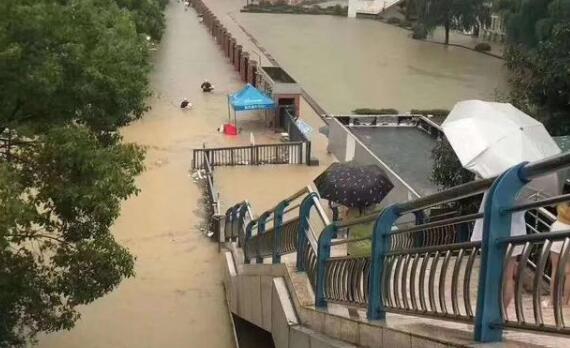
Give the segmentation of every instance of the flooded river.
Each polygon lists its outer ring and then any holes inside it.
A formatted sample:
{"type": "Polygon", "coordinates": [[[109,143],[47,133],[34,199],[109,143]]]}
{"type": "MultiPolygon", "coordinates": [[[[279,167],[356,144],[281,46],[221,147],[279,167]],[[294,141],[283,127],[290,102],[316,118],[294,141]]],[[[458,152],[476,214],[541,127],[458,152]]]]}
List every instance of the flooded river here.
{"type": "Polygon", "coordinates": [[[328,16],[321,16],[239,13],[241,1],[231,0],[208,1],[208,4],[219,9],[218,13],[227,13],[256,39],[329,113],[346,113],[357,107],[391,107],[403,112],[415,108],[451,108],[457,101],[467,99],[494,99],[497,90],[506,91],[505,72],[503,60],[459,47],[446,47],[442,45],[410,39],[410,31],[376,21],[328,16]]]}

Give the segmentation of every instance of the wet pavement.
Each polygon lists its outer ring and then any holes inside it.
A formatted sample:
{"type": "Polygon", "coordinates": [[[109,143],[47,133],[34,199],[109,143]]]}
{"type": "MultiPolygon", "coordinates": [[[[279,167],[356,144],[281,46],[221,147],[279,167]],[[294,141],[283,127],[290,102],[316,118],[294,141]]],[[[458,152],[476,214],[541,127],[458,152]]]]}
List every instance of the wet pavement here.
{"type": "Polygon", "coordinates": [[[431,156],[432,150],[437,141],[422,131],[414,127],[354,127],[350,129],[365,145],[385,163],[395,171],[399,176],[416,190],[421,195],[427,195],[437,191],[437,186],[431,182],[431,177],[433,166],[433,160],[431,156]]]}

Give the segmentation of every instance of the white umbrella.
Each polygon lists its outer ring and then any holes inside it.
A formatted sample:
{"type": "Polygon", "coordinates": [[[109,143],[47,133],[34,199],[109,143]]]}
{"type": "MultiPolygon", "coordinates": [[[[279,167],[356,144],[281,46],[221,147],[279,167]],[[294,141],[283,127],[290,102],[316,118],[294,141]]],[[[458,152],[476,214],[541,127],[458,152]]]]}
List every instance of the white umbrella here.
{"type": "MultiPolygon", "coordinates": [[[[524,161],[534,161],[543,159],[560,153],[560,149],[541,123],[508,103],[485,102],[478,100],[467,100],[456,104],[442,125],[443,131],[458,157],[463,167],[484,178],[497,176],[509,168],[524,161]]],[[[540,187],[536,190],[548,195],[558,194],[559,186],[556,174],[538,181],[532,187],[540,187]]]]}

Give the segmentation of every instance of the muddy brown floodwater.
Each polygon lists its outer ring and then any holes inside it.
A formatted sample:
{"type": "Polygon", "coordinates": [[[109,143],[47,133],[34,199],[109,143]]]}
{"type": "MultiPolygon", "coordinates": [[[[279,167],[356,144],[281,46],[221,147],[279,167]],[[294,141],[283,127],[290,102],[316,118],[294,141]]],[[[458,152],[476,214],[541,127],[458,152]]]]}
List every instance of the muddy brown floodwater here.
{"type": "Polygon", "coordinates": [[[204,0],[229,28],[232,21],[236,22],[257,39],[262,46],[331,114],[346,113],[357,107],[395,108],[402,112],[406,112],[413,108],[450,108],[458,101],[466,99],[495,99],[497,94],[504,94],[507,90],[505,70],[503,60],[459,47],[446,47],[439,44],[411,39],[409,31],[377,21],[333,16],[240,13],[239,10],[247,0],[204,0]]]}
{"type": "Polygon", "coordinates": [[[161,47],[155,54],[155,66],[151,78],[155,96],[151,100],[152,109],[142,119],[123,129],[125,141],[138,143],[147,147],[146,170],[137,180],[141,193],[123,203],[120,217],[113,227],[113,233],[121,244],[127,246],[136,257],[136,277],[124,281],[113,292],[80,309],[82,317],[73,329],[40,337],[38,346],[43,348],[198,347],[233,347],[231,329],[222,284],[223,271],[222,254],[217,253],[217,245],[205,237],[199,228],[201,217],[200,191],[190,178],[191,149],[199,147],[206,141],[208,145],[245,143],[249,140],[248,134],[230,140],[215,132],[227,115],[226,93],[241,88],[241,83],[203,26],[199,24],[193,11],[184,12],[182,4],[172,1],[166,10],[167,28],[161,47]],[[209,78],[217,88],[215,94],[203,95],[198,89],[203,78],[209,78]],[[183,112],[176,107],[183,97],[188,97],[194,104],[194,110],[183,112]]]}

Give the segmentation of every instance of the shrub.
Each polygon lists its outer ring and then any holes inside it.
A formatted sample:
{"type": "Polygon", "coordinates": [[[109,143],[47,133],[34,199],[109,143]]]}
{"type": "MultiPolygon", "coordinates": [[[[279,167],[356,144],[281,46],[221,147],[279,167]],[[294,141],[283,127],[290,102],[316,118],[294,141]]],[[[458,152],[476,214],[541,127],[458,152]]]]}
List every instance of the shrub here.
{"type": "Polygon", "coordinates": [[[399,111],[395,109],[391,108],[383,108],[379,109],[369,108],[358,108],[353,110],[353,113],[360,115],[394,115],[399,113],[399,111]]]}
{"type": "Polygon", "coordinates": [[[418,23],[413,27],[413,31],[412,38],[414,39],[423,40],[427,38],[428,31],[424,25],[420,23],[418,23]]]}
{"type": "Polygon", "coordinates": [[[489,43],[483,42],[482,43],[478,43],[474,48],[476,51],[485,52],[490,51],[491,49],[491,47],[489,43]]]}
{"type": "Polygon", "coordinates": [[[405,28],[410,28],[412,25],[412,23],[406,20],[403,20],[399,25],[400,27],[405,28]]]}
{"type": "Polygon", "coordinates": [[[387,23],[390,24],[399,25],[401,23],[401,19],[397,17],[390,17],[389,19],[388,17],[387,23]]]}
{"type": "Polygon", "coordinates": [[[338,4],[333,7],[332,6],[333,14],[339,16],[346,15],[346,14],[348,10],[347,6],[346,8],[338,4]]]}

